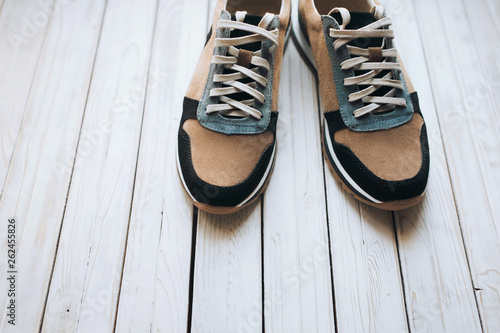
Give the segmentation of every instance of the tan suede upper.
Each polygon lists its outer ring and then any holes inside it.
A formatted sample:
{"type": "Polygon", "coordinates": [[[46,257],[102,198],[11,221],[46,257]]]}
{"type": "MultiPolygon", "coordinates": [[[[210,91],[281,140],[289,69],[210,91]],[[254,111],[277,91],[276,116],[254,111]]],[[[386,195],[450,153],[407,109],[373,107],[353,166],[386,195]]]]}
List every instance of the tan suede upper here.
{"type": "Polygon", "coordinates": [[[339,103],[336,91],[335,82],[324,35],[321,17],[315,8],[312,0],[301,0],[299,9],[307,28],[307,31],[313,52],[318,73],[322,73],[319,76],[319,86],[324,109],[327,111],[339,110],[339,103]]]}
{"type": "Polygon", "coordinates": [[[256,135],[227,135],[220,133],[214,132],[201,126],[197,120],[190,119],[185,122],[183,128],[190,137],[192,161],[196,174],[204,181],[210,184],[223,187],[233,186],[240,183],[250,176],[265,149],[273,142],[273,133],[269,131],[256,135]]]}
{"type": "Polygon", "coordinates": [[[416,113],[411,121],[398,127],[388,130],[384,130],[373,132],[356,132],[345,129],[339,131],[335,133],[335,141],[350,148],[353,152],[367,168],[377,176],[388,181],[398,181],[412,178],[417,175],[421,167],[422,161],[420,135],[423,123],[421,115],[416,113]]]}

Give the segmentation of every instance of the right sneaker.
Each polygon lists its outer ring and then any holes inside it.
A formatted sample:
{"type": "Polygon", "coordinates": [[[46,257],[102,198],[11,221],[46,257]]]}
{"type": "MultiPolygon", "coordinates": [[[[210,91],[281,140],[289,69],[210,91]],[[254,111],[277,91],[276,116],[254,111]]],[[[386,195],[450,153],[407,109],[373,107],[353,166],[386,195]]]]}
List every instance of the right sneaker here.
{"type": "Polygon", "coordinates": [[[267,186],[274,165],[276,149],[276,125],[278,117],[278,98],[281,67],[291,13],[291,0],[218,0],[212,28],[184,100],[183,112],[178,134],[178,172],[184,188],[196,207],[209,213],[226,214],[235,212],[247,206],[257,199],[267,186]]]}
{"type": "Polygon", "coordinates": [[[429,150],[425,123],[419,107],[417,94],[400,60],[393,42],[394,32],[391,28],[391,21],[382,6],[372,0],[300,0],[299,10],[293,26],[294,39],[309,67],[318,75],[324,115],[323,136],[323,147],[335,177],[342,183],[344,188],[359,200],[375,207],[388,210],[399,210],[413,206],[422,200],[427,186],[429,171],[429,150]]]}

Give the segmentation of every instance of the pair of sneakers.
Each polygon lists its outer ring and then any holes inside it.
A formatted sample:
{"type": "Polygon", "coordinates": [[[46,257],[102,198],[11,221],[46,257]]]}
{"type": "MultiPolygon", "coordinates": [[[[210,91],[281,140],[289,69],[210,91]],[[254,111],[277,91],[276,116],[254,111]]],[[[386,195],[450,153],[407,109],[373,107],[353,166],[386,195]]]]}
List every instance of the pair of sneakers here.
{"type": "Polygon", "coordinates": [[[382,6],[373,0],[300,0],[298,10],[294,10],[293,29],[291,22],[292,0],[218,0],[212,28],[184,100],[183,111],[178,134],[178,171],[185,190],[198,208],[207,212],[219,214],[232,213],[252,203],[265,189],[272,172],[277,151],[276,139],[280,74],[285,46],[291,31],[303,58],[318,77],[324,116],[322,135],[323,147],[334,175],[358,200],[381,209],[396,210],[408,208],[421,201],[426,189],[429,171],[429,151],[425,124],[419,108],[418,97],[400,60],[393,42],[394,36],[390,20],[382,6]]]}

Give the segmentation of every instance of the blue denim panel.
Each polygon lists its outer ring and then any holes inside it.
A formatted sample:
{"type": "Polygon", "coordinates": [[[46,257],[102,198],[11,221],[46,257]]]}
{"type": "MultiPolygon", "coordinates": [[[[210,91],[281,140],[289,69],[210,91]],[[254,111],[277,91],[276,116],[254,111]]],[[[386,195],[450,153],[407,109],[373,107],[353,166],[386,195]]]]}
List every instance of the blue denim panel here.
{"type": "MultiPolygon", "coordinates": [[[[216,65],[212,64],[210,70],[204,92],[197,111],[197,118],[202,126],[208,129],[225,134],[258,134],[263,132],[267,129],[270,122],[271,114],[273,80],[274,68],[274,52],[269,52],[273,42],[265,40],[262,44],[262,57],[268,61],[270,65],[270,70],[260,69],[259,74],[267,78],[267,83],[266,88],[257,84],[257,90],[265,95],[265,103],[261,103],[256,100],[254,107],[262,113],[262,118],[258,120],[250,116],[243,118],[227,118],[216,112],[209,114],[206,113],[206,109],[209,104],[217,104],[220,99],[216,97],[210,97],[210,89],[222,87],[222,83],[213,83],[214,74],[221,74],[223,70],[223,65],[216,65]]],[[[228,38],[230,34],[230,29],[218,29],[215,35],[219,38],[228,38]]],[[[279,17],[275,16],[269,27],[269,31],[279,27],[279,17]]],[[[221,47],[214,50],[214,55],[226,55],[228,47],[221,47]]],[[[221,15],[221,19],[231,20],[231,16],[228,12],[223,10],[221,15]]]]}
{"type": "MultiPolygon", "coordinates": [[[[339,25],[333,17],[324,15],[322,18],[323,28],[335,80],[335,84],[341,112],[342,118],[346,126],[351,130],[359,132],[365,132],[391,128],[399,126],[408,122],[412,119],[414,110],[410,95],[404,83],[404,90],[394,97],[406,98],[407,106],[403,107],[398,106],[393,112],[378,115],[370,113],[359,118],[355,118],[353,114],[354,111],[364,106],[364,103],[360,100],[356,102],[349,102],[349,95],[360,90],[356,85],[348,86],[344,86],[344,80],[355,75],[353,69],[347,70],[341,70],[340,63],[351,58],[347,50],[347,44],[335,51],[333,44],[337,38],[330,37],[329,29],[332,27],[339,30],[339,25]]],[[[404,82],[402,71],[394,71],[394,78],[399,79],[404,82]]]]}

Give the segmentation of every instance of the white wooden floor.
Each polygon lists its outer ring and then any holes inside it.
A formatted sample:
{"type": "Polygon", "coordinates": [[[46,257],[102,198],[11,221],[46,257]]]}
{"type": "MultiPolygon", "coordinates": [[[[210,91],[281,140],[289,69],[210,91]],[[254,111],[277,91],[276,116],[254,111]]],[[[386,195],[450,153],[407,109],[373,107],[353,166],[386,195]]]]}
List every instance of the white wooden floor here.
{"type": "Polygon", "coordinates": [[[279,154],[270,186],[261,201],[233,216],[214,216],[195,210],[184,195],[175,169],[175,148],[183,96],[202,47],[212,15],[211,4],[204,0],[0,0],[0,257],[0,332],[9,332],[357,332],[487,332],[500,333],[500,6],[499,0],[385,0],[395,23],[398,46],[419,94],[430,135],[432,167],[428,193],[422,205],[397,213],[380,211],[357,202],[336,183],[323,158],[320,145],[320,119],[316,82],[290,42],[283,64],[278,135],[279,154]],[[16,224],[15,326],[10,325],[9,308],[8,224],[16,224]]]}

